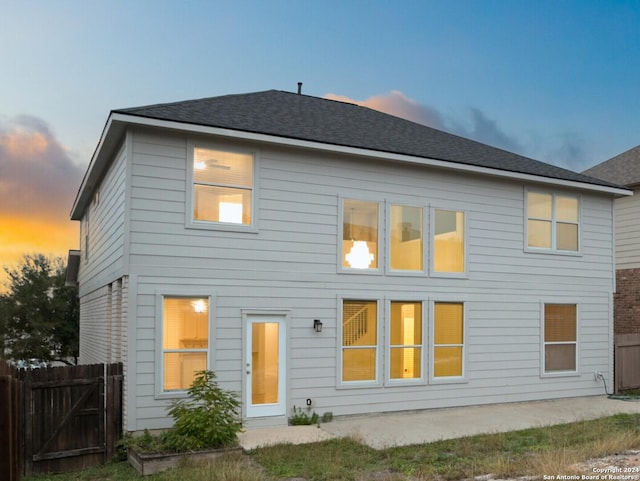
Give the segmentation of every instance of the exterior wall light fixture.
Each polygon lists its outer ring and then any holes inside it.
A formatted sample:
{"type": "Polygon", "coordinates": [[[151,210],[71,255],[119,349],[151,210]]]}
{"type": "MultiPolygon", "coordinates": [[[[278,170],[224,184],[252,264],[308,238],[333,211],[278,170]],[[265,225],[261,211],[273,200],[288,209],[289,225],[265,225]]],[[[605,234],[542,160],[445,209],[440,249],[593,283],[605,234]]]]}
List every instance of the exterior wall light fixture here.
{"type": "Polygon", "coordinates": [[[322,332],[322,328],[323,324],[319,319],[315,319],[313,325],[315,332],[322,332]]]}

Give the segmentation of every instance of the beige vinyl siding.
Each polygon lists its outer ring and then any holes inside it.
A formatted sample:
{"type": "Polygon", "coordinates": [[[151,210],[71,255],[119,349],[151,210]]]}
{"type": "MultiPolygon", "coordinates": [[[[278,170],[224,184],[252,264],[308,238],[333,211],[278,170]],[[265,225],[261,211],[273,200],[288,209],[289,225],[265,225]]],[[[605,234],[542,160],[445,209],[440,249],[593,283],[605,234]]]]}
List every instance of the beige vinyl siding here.
{"type": "MultiPolygon", "coordinates": [[[[168,427],[167,402],[155,399],[156,295],[179,286],[184,291],[209,289],[215,293],[215,337],[211,339],[211,365],[223,387],[242,393],[243,351],[241,309],[288,309],[290,313],[288,365],[288,407],[303,405],[311,397],[316,412],[330,411],[338,415],[602,394],[602,384],[594,382],[593,370],[611,373],[610,304],[613,281],[613,241],[610,197],[569,190],[565,193],[581,195],[581,256],[525,252],[524,225],[526,219],[523,183],[407,165],[253,144],[260,174],[256,205],[257,234],[186,228],[186,147],[190,139],[184,135],[140,131],[132,134],[130,238],[130,271],[136,275],[133,311],[136,361],[131,365],[137,395],[134,404],[137,429],[168,427]],[[462,302],[465,307],[465,375],[462,382],[353,389],[337,385],[341,319],[337,319],[340,299],[366,299],[387,301],[462,302]],[[464,211],[467,240],[466,276],[458,279],[423,275],[339,273],[338,227],[341,197],[409,205],[464,211]],[[578,374],[569,378],[541,378],[541,302],[576,303],[579,307],[578,374]],[[323,320],[323,332],[313,332],[313,319],[323,320]]],[[[381,344],[379,372],[386,370],[385,349],[381,344]]],[[[428,336],[423,355],[431,363],[431,340],[428,336]]],[[[433,321],[430,309],[425,309],[425,330],[433,321]]],[[[381,258],[382,272],[389,259],[381,258]]]]}
{"type": "Polygon", "coordinates": [[[615,200],[616,234],[616,269],[625,269],[640,268],[640,188],[635,188],[633,196],[620,198],[615,200]]]}

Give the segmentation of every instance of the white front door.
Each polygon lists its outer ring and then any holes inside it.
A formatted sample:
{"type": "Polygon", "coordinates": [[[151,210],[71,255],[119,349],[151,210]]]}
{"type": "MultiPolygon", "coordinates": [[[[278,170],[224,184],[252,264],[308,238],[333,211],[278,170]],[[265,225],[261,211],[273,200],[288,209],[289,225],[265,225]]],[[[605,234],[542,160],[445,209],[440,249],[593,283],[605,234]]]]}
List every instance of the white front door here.
{"type": "Polygon", "coordinates": [[[246,417],[278,416],[286,414],[286,402],[285,398],[286,388],[286,332],[285,317],[277,315],[248,315],[247,319],[246,334],[246,357],[245,361],[246,379],[245,397],[246,417]]]}

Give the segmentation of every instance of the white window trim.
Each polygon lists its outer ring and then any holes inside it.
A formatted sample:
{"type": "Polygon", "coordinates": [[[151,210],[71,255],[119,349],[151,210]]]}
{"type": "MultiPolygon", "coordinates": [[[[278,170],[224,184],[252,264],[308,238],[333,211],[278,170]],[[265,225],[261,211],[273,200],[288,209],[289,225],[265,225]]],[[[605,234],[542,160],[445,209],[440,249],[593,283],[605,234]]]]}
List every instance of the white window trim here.
{"type": "Polygon", "coordinates": [[[384,228],[383,216],[385,215],[384,201],[368,199],[355,196],[338,196],[338,219],[337,240],[336,244],[337,248],[337,272],[362,275],[380,275],[384,273],[387,260],[382,254],[386,252],[386,232],[384,228]],[[351,200],[374,203],[378,205],[378,242],[376,255],[378,264],[376,268],[362,269],[343,267],[343,257],[345,254],[343,251],[344,219],[344,206],[345,200],[351,200]]]}
{"type": "MultiPolygon", "coordinates": [[[[462,296],[456,297],[440,296],[437,298],[429,301],[429,354],[430,358],[429,369],[429,384],[459,384],[468,382],[467,375],[468,324],[468,301],[462,296]],[[463,332],[462,355],[462,375],[460,376],[435,377],[435,303],[449,303],[462,304],[463,308],[463,332]]],[[[444,346],[448,345],[438,345],[437,347],[444,346]]]]}
{"type": "Polygon", "coordinates": [[[543,189],[531,189],[525,187],[524,194],[524,251],[528,253],[538,253],[569,256],[582,256],[582,226],[583,222],[582,209],[583,202],[581,194],[543,189]],[[551,195],[552,199],[551,238],[551,248],[537,247],[532,247],[528,245],[528,227],[530,219],[535,220],[539,218],[530,218],[528,212],[528,192],[551,195]],[[577,223],[569,222],[560,222],[565,223],[576,224],[578,227],[578,251],[556,249],[557,235],[557,231],[556,226],[558,222],[556,216],[556,196],[575,197],[578,202],[578,219],[577,223]]]}
{"type": "Polygon", "coordinates": [[[193,139],[187,141],[186,170],[186,198],[185,227],[192,229],[217,230],[222,231],[258,233],[258,204],[257,199],[259,195],[259,186],[260,152],[258,148],[248,149],[230,145],[224,143],[193,139]],[[253,156],[253,185],[251,191],[251,224],[241,224],[195,220],[193,214],[194,184],[194,174],[193,170],[194,152],[194,148],[200,148],[211,149],[244,154],[248,154],[253,156]]]}
{"type": "Polygon", "coordinates": [[[206,365],[207,370],[214,370],[214,360],[212,354],[214,351],[214,332],[215,304],[216,296],[214,291],[200,288],[186,289],[175,288],[155,292],[155,352],[155,399],[168,399],[183,398],[187,396],[187,390],[177,390],[167,391],[163,390],[164,366],[163,331],[163,301],[165,297],[200,298],[207,298],[209,302],[208,337],[208,346],[206,350],[201,350],[207,353],[207,360],[206,365]]]}
{"type": "Polygon", "coordinates": [[[364,297],[361,295],[352,296],[348,295],[344,295],[337,298],[338,307],[337,311],[338,315],[337,322],[337,358],[336,371],[337,389],[352,389],[378,387],[382,387],[381,376],[382,362],[381,344],[383,340],[383,328],[381,316],[384,315],[381,308],[383,304],[379,296],[375,295],[368,297],[364,297]],[[376,341],[376,357],[375,361],[376,373],[375,379],[371,381],[343,381],[342,377],[343,373],[343,358],[342,354],[343,348],[343,307],[345,301],[375,302],[377,314],[376,323],[377,332],[376,341]]]}
{"type": "Polygon", "coordinates": [[[386,342],[385,349],[385,378],[384,383],[385,387],[424,385],[428,384],[428,370],[430,355],[430,350],[427,343],[429,326],[427,311],[428,311],[428,301],[414,297],[395,296],[385,299],[384,325],[386,342]],[[422,317],[421,362],[421,377],[412,379],[391,379],[391,304],[396,302],[413,302],[421,304],[422,317]]]}
{"type": "Polygon", "coordinates": [[[464,279],[468,278],[468,237],[469,215],[467,210],[454,208],[455,207],[447,207],[431,206],[430,211],[429,238],[429,273],[430,277],[439,278],[459,278],[464,279]],[[434,237],[435,233],[435,210],[451,211],[454,212],[461,212],[464,217],[464,222],[463,245],[464,253],[463,257],[464,269],[462,272],[445,272],[435,271],[435,265],[434,267],[435,258],[434,254],[435,248],[435,241],[434,237]]]}
{"type": "Polygon", "coordinates": [[[385,272],[387,275],[408,277],[412,276],[419,277],[424,277],[428,275],[428,268],[430,257],[430,247],[429,234],[431,230],[429,222],[429,207],[426,205],[422,205],[414,203],[409,203],[398,201],[385,201],[385,254],[385,272]],[[422,222],[422,266],[420,270],[410,270],[392,269],[391,264],[391,232],[392,228],[391,223],[391,210],[392,206],[413,207],[423,209],[422,222]]]}
{"type": "Polygon", "coordinates": [[[579,365],[580,356],[579,352],[580,346],[580,305],[578,301],[574,299],[554,299],[550,300],[544,300],[540,301],[540,375],[541,378],[568,377],[573,377],[580,376],[580,363],[579,365]],[[569,342],[545,342],[545,333],[544,329],[545,323],[545,305],[576,305],[576,333],[575,350],[576,356],[575,363],[576,367],[575,371],[553,371],[547,372],[545,364],[545,346],[548,344],[572,344],[569,342]]]}

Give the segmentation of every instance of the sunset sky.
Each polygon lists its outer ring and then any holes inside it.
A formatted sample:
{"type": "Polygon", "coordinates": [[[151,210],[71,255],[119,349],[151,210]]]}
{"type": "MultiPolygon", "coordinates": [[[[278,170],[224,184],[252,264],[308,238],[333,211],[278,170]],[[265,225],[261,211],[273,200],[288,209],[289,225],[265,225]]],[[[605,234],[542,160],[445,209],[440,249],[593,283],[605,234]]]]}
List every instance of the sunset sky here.
{"type": "Polygon", "coordinates": [[[376,1],[294,0],[244,1],[92,0],[26,1],[0,0],[0,266],[13,266],[26,252],[64,256],[79,244],[77,223],[68,220],[74,197],[111,109],[197,98],[272,89],[295,91],[300,80],[305,94],[356,102],[550,163],[580,171],[640,144],[640,0],[617,1],[563,0],[417,0],[376,1]]]}

